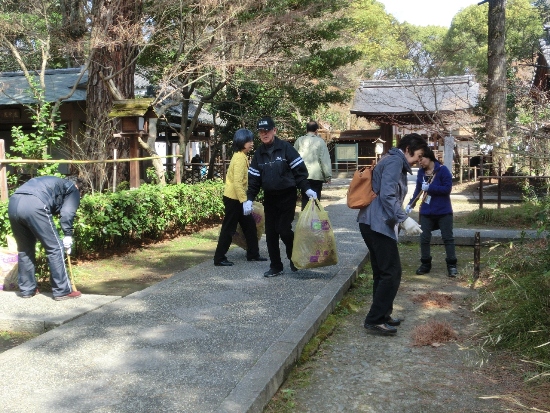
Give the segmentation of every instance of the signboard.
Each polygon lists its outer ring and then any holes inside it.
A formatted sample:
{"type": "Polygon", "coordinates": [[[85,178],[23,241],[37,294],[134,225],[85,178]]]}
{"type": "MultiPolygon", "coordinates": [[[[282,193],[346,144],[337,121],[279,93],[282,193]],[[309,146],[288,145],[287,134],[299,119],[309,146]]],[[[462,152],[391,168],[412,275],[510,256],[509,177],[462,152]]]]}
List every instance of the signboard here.
{"type": "Polygon", "coordinates": [[[21,117],[21,110],[17,108],[12,108],[8,109],[0,109],[0,120],[9,120],[20,119],[21,117]]]}
{"type": "Polygon", "coordinates": [[[357,162],[358,158],[358,143],[352,144],[335,144],[335,163],[349,161],[353,162],[357,162]]]}

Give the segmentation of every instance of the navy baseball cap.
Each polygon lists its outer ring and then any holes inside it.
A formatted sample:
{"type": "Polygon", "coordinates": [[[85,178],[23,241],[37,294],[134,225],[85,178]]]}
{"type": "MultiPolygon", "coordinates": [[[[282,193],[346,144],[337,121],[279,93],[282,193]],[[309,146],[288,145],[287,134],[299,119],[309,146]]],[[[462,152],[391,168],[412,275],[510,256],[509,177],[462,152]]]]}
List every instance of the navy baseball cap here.
{"type": "Polygon", "coordinates": [[[257,129],[260,130],[260,129],[265,130],[271,130],[275,128],[275,124],[272,118],[270,117],[262,117],[257,123],[257,129]]]}

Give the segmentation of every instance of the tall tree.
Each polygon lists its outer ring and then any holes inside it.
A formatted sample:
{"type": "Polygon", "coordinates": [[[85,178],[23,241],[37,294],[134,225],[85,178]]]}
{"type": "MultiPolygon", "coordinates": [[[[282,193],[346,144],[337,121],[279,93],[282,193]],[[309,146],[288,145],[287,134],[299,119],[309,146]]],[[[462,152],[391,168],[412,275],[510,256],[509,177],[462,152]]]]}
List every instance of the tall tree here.
{"type": "Polygon", "coordinates": [[[488,15],[488,78],[486,128],[487,140],[490,143],[504,143],[506,135],[506,91],[507,87],[506,74],[505,29],[505,4],[506,0],[488,0],[489,4],[488,15]]]}
{"type": "MultiPolygon", "coordinates": [[[[138,48],[142,41],[142,28],[140,24],[142,15],[142,0],[95,0],[92,9],[92,24],[89,74],[87,90],[85,139],[83,144],[85,153],[98,160],[111,158],[114,148],[118,151],[119,157],[129,157],[129,139],[114,138],[115,122],[107,117],[114,101],[113,90],[120,100],[134,98],[134,77],[138,48]]],[[[107,171],[99,163],[88,167],[90,179],[98,190],[102,190],[109,181],[113,171],[107,171]]],[[[117,169],[117,182],[128,180],[128,164],[121,164],[117,169]]]]}
{"type": "Polygon", "coordinates": [[[344,3],[339,0],[305,1],[298,2],[291,0],[278,1],[234,0],[223,0],[215,2],[197,2],[185,0],[155,2],[151,10],[151,44],[155,45],[144,52],[141,65],[148,68],[144,74],[160,86],[157,98],[164,103],[164,108],[182,106],[181,124],[178,131],[180,148],[183,154],[197,122],[200,109],[207,106],[215,105],[225,87],[230,83],[238,87],[242,76],[249,82],[266,84],[267,88],[280,88],[279,98],[294,102],[294,112],[298,113],[306,101],[312,102],[312,96],[320,97],[319,93],[306,96],[305,79],[312,84],[327,76],[327,71],[336,66],[353,60],[357,54],[348,47],[331,49],[334,53],[325,49],[325,42],[336,37],[342,27],[332,15],[337,13],[344,3]],[[189,109],[192,102],[196,107],[195,116],[191,116],[189,109]],[[292,80],[295,87],[286,89],[292,80]]]}

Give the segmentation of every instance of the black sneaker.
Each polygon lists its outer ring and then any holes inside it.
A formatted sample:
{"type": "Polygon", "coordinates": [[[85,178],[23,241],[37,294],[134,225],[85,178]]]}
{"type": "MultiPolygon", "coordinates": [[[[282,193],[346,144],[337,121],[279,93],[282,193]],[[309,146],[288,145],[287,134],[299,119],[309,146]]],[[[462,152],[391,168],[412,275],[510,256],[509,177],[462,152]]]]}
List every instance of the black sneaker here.
{"type": "Polygon", "coordinates": [[[266,277],[273,277],[281,275],[284,272],[281,270],[276,270],[272,268],[271,267],[268,271],[263,274],[265,278],[266,277]]]}
{"type": "Polygon", "coordinates": [[[392,335],[397,333],[397,329],[385,323],[383,324],[373,325],[375,324],[369,324],[365,323],[364,326],[366,329],[374,333],[383,334],[392,334],[392,335]]]}
{"type": "Polygon", "coordinates": [[[298,269],[291,260],[290,263],[290,267],[292,271],[293,272],[297,272],[298,270],[298,269]]]}

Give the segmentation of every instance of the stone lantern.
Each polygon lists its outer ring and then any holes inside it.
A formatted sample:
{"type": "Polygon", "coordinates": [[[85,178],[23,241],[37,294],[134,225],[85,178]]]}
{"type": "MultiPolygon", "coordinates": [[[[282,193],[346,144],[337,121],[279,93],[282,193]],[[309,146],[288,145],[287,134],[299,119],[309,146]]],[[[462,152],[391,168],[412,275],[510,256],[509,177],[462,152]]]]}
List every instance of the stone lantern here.
{"type": "MultiPolygon", "coordinates": [[[[120,118],[119,132],[114,135],[123,139],[130,139],[130,149],[129,158],[134,159],[139,158],[140,145],[139,140],[143,136],[147,136],[148,130],[149,119],[158,117],[152,106],[152,100],[148,99],[129,99],[125,100],[114,100],[113,107],[109,114],[109,118],[120,118]]],[[[139,160],[134,160],[130,162],[130,188],[138,188],[140,184],[139,160]]]]}

